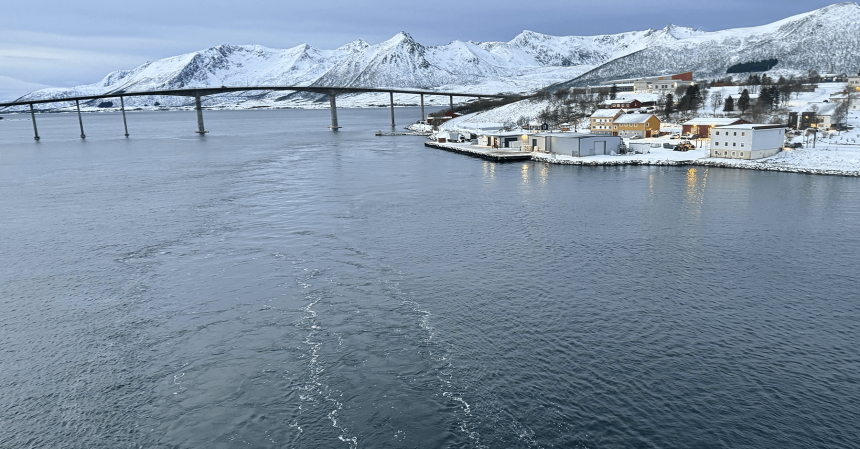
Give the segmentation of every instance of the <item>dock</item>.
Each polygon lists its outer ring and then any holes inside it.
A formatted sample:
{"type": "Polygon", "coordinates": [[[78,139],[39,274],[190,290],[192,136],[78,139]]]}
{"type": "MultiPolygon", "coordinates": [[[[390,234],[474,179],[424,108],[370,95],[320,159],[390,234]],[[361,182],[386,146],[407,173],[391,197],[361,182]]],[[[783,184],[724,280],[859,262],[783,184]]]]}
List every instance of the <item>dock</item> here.
{"type": "Polygon", "coordinates": [[[408,131],[398,132],[387,132],[377,131],[374,136],[422,136],[426,137],[431,134],[428,132],[412,132],[408,131]]]}
{"type": "Polygon", "coordinates": [[[468,144],[451,144],[426,141],[424,146],[466,155],[496,162],[509,162],[528,161],[532,159],[532,153],[528,152],[518,151],[503,150],[492,148],[475,146],[468,144]]]}

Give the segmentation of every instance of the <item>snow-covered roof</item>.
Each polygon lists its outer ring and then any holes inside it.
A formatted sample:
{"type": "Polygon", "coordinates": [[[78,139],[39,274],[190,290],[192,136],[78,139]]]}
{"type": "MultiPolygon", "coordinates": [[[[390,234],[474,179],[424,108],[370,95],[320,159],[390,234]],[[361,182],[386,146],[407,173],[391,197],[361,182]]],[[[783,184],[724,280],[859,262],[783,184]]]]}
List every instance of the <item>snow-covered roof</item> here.
{"type": "Polygon", "coordinates": [[[817,107],[816,115],[825,116],[832,115],[837,107],[840,105],[836,102],[808,102],[805,106],[797,108],[796,112],[801,113],[812,112],[813,106],[817,107]]]}
{"type": "Polygon", "coordinates": [[[782,128],[786,125],[774,124],[738,124],[736,125],[720,126],[719,129],[754,129],[752,130],[763,129],[782,128]]]}
{"type": "Polygon", "coordinates": [[[636,124],[643,123],[647,122],[650,118],[655,116],[652,114],[623,114],[617,118],[614,122],[616,124],[636,124]]]}
{"type": "Polygon", "coordinates": [[[500,131],[498,132],[479,132],[478,134],[479,136],[500,137],[505,137],[520,136],[525,134],[517,131],[500,131]]]}
{"type": "Polygon", "coordinates": [[[589,117],[594,118],[612,118],[616,116],[621,110],[615,109],[598,109],[589,117]]]}
{"type": "Polygon", "coordinates": [[[632,92],[620,92],[616,94],[616,101],[623,100],[631,101],[634,99],[644,103],[650,101],[655,102],[659,100],[659,94],[654,93],[632,92]]]}
{"type": "Polygon", "coordinates": [[[721,126],[733,124],[743,119],[733,118],[695,118],[681,124],[684,125],[700,125],[721,126]]]}
{"type": "Polygon", "coordinates": [[[605,99],[604,104],[615,104],[626,103],[630,103],[634,101],[640,101],[635,98],[626,99],[624,98],[620,98],[622,99],[618,99],[606,100],[605,99]]]}
{"type": "Polygon", "coordinates": [[[601,135],[597,134],[587,133],[559,132],[549,132],[547,133],[540,133],[534,134],[531,136],[544,137],[552,137],[571,138],[575,139],[595,137],[602,138],[611,137],[615,137],[613,136],[601,135]]]}

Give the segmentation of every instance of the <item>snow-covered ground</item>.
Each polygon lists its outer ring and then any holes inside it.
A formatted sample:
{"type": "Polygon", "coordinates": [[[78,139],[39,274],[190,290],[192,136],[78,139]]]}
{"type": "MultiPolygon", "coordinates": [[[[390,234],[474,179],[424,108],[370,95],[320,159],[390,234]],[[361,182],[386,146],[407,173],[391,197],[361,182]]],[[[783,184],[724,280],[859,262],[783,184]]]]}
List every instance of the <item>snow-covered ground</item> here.
{"type": "MultiPolygon", "coordinates": [[[[802,148],[787,150],[771,157],[758,160],[741,160],[708,157],[710,146],[710,140],[700,140],[701,148],[687,152],[677,152],[661,147],[664,142],[678,143],[678,140],[671,140],[666,137],[634,140],[634,142],[660,144],[661,148],[651,148],[648,154],[608,155],[575,157],[558,154],[535,153],[532,159],[549,163],[583,165],[623,165],[627,164],[650,165],[698,165],[805,173],[860,176],[860,113],[853,112],[848,115],[847,125],[853,130],[841,132],[820,133],[813,149],[811,141],[802,148]]],[[[519,116],[534,118],[550,103],[543,101],[525,100],[480,113],[467,115],[448,121],[440,127],[445,130],[460,130],[489,129],[494,125],[500,128],[506,123],[515,122],[519,116]]],[[[791,101],[790,107],[801,107],[807,102],[824,100],[845,87],[843,83],[823,83],[813,92],[801,93],[791,101]]],[[[665,122],[660,129],[665,132],[681,132],[681,124],[665,122]]],[[[790,141],[804,143],[803,136],[797,136],[790,141]]],[[[587,121],[583,121],[580,131],[587,131],[587,121]]],[[[738,87],[731,87],[732,91],[736,94],[738,87]]],[[[709,115],[702,110],[702,115],[709,115]]]]}

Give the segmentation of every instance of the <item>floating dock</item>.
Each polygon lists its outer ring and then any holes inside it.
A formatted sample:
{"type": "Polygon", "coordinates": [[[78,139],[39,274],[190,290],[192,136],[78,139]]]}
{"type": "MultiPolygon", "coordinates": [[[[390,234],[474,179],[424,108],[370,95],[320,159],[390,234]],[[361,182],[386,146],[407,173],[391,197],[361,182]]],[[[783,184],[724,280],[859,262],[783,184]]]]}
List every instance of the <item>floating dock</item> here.
{"type": "Polygon", "coordinates": [[[509,151],[485,147],[474,146],[469,144],[455,144],[441,143],[430,141],[426,141],[425,146],[466,155],[496,162],[511,162],[528,161],[532,159],[532,153],[520,151],[509,151]]]}

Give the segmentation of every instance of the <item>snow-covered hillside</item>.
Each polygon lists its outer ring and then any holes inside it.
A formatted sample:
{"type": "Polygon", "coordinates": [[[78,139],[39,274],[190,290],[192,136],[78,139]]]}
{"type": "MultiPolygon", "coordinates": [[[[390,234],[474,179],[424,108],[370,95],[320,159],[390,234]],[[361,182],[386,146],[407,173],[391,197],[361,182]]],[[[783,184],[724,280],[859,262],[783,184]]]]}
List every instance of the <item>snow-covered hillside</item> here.
{"type": "MultiPolygon", "coordinates": [[[[222,45],[195,52],[146,63],[134,69],[114,72],[95,84],[66,88],[43,89],[24,96],[21,101],[120,92],[220,86],[274,85],[413,88],[468,91],[479,93],[529,93],[550,85],[558,88],[594,83],[608,79],[693,70],[697,78],[724,76],[727,68],[733,64],[775,58],[779,61],[772,74],[802,74],[811,69],[855,73],[860,66],[860,8],[856,3],[841,3],[759,27],[707,32],[671,25],[659,30],[653,29],[611,35],[558,37],[525,30],[509,42],[470,42],[456,41],[440,46],[423,46],[406,33],[399,33],[387,41],[373,45],[359,39],[334,50],[323,50],[304,45],[288,49],[273,49],[255,45],[222,45]]],[[[261,106],[300,107],[317,107],[324,98],[320,95],[278,92],[249,92],[206,97],[206,105],[236,108],[261,106]]],[[[131,97],[127,101],[128,106],[188,106],[191,100],[179,97],[131,97]]],[[[360,94],[339,99],[342,106],[371,106],[388,102],[385,94],[360,94]]],[[[397,100],[402,104],[415,104],[418,99],[401,95],[397,100]]],[[[83,106],[94,107],[100,102],[94,101],[83,106]]],[[[54,107],[70,106],[56,103],[54,107]]]]}
{"type": "Polygon", "coordinates": [[[612,60],[572,80],[552,87],[559,88],[595,84],[601,81],[654,74],[693,71],[697,79],[724,77],[728,68],[736,64],[777,58],[778,64],[768,72],[773,76],[806,74],[810,70],[855,74],[860,68],[860,6],[854,2],[836,4],[807,13],[794,16],[763,26],[711,32],[685,33],[674,39],[663,39],[639,51],[612,60]]]}

